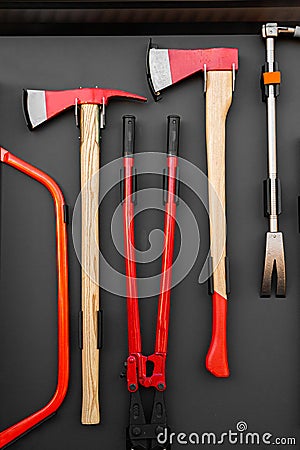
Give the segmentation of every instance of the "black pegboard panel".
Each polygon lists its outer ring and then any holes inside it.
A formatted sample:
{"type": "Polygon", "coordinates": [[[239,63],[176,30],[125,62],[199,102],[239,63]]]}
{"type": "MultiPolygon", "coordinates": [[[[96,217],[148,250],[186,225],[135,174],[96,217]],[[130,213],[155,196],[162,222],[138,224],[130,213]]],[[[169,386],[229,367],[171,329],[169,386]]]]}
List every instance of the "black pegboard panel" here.
{"type": "MultiPolygon", "coordinates": [[[[299,322],[300,318],[299,237],[297,226],[297,197],[300,191],[299,158],[300,45],[295,41],[278,41],[277,49],[283,80],[278,105],[278,161],[283,193],[283,213],[280,219],[280,227],[285,237],[288,283],[287,300],[259,298],[264,251],[264,238],[267,222],[263,215],[262,180],[266,177],[267,163],[265,106],[261,101],[259,82],[261,65],[264,61],[264,44],[258,36],[221,36],[155,36],[155,42],[161,47],[191,48],[221,46],[238,46],[240,56],[240,65],[234,97],[227,122],[227,164],[228,252],[231,263],[231,294],[229,306],[228,340],[231,377],[225,380],[216,379],[206,372],[204,363],[211,332],[211,304],[206,285],[198,285],[198,276],[208,248],[208,219],[204,208],[187,187],[182,186],[181,196],[193,211],[201,231],[201,252],[188,275],[172,292],[172,302],[166,395],[170,425],[175,432],[226,432],[242,420],[247,422],[250,431],[300,438],[299,379],[299,322]]],[[[181,115],[181,156],[206,171],[203,80],[198,75],[166,91],[160,103],[153,103],[147,86],[144,65],[148,38],[125,37],[9,37],[0,39],[0,144],[48,173],[59,183],[72,210],[79,192],[79,142],[73,111],[69,111],[32,133],[26,128],[21,105],[22,88],[63,89],[95,85],[131,91],[150,97],[147,105],[114,101],[107,109],[107,128],[102,134],[101,151],[102,167],[121,156],[122,114],[134,114],[137,118],[137,152],[157,152],[165,150],[167,114],[181,115]]],[[[33,181],[7,167],[3,167],[1,183],[1,271],[0,294],[0,424],[3,429],[46,403],[54,390],[56,381],[56,300],[54,226],[52,205],[48,193],[33,181]]],[[[80,352],[78,348],[78,312],[80,308],[80,268],[74,249],[69,225],[71,352],[71,379],[67,398],[56,416],[13,445],[15,450],[65,450],[124,449],[129,404],[125,383],[118,377],[127,354],[125,300],[102,290],[101,303],[105,312],[104,335],[100,377],[102,424],[93,428],[80,425],[81,391],[80,352]]],[[[114,247],[110,234],[111,217],[119,202],[119,190],[117,186],[106,198],[100,210],[102,252],[119,271],[124,271],[123,259],[114,247]]],[[[145,212],[136,221],[137,244],[141,250],[147,249],[149,231],[163,226],[162,214],[145,212]]],[[[155,298],[141,301],[145,353],[152,350],[156,302],[155,298]]],[[[161,187],[161,178],[148,176],[139,187],[161,187]]],[[[139,269],[139,275],[160,271],[160,261],[156,259],[148,270],[144,264],[139,269]]]]}

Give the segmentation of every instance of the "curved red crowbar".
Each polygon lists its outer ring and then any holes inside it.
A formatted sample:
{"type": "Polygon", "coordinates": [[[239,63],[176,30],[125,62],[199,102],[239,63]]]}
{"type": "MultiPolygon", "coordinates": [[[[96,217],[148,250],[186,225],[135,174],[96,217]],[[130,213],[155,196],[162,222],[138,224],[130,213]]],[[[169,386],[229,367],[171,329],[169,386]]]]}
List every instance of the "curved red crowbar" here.
{"type": "Polygon", "coordinates": [[[69,311],[68,288],[68,267],[66,215],[66,204],[62,193],[56,182],[49,176],[38,169],[20,159],[0,146],[0,160],[32,178],[45,186],[53,197],[55,209],[56,223],[56,241],[57,263],[58,291],[58,373],[56,390],[50,401],[42,408],[8,428],[0,432],[0,448],[2,449],[10,444],[54,414],[61,405],[65,397],[68,388],[69,376],[69,311]]]}

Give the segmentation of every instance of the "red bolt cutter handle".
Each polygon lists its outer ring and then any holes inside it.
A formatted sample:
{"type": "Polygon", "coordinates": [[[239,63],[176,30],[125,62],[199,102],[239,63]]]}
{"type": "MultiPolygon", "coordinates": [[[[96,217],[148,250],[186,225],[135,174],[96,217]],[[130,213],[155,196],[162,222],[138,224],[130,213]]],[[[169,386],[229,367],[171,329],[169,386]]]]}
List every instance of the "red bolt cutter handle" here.
{"type": "Polygon", "coordinates": [[[172,275],[172,271],[174,244],[174,237],[176,221],[176,192],[177,174],[178,158],[174,155],[168,155],[167,160],[168,171],[167,184],[167,201],[165,207],[164,232],[165,233],[164,248],[162,259],[162,268],[159,300],[158,307],[158,311],[156,337],[155,352],[166,354],[167,350],[170,306],[170,298],[172,275]]]}
{"type": "MultiPolygon", "coordinates": [[[[128,133],[125,132],[127,140],[123,161],[124,171],[123,214],[124,224],[124,243],[126,274],[127,302],[128,332],[129,356],[127,360],[127,381],[129,392],[136,392],[139,384],[145,387],[154,387],[162,392],[166,388],[165,375],[165,368],[168,340],[171,284],[175,226],[177,169],[178,161],[177,157],[179,122],[178,116],[171,116],[169,120],[169,137],[167,162],[168,172],[167,176],[165,216],[164,223],[165,235],[162,259],[162,269],[156,331],[156,341],[154,354],[147,356],[143,356],[141,337],[137,287],[135,253],[134,234],[133,174],[134,161],[133,156],[133,149],[134,119],[124,118],[126,127],[126,121],[131,120],[132,128],[129,139],[131,145],[128,145],[128,133]],[[147,361],[152,361],[154,368],[151,376],[147,376],[147,361]],[[171,141],[175,136],[176,142],[171,141]]],[[[127,123],[127,128],[131,125],[127,123]]]]}
{"type": "Polygon", "coordinates": [[[132,156],[126,156],[123,158],[124,174],[124,191],[123,212],[125,257],[126,273],[127,310],[128,330],[128,334],[129,354],[141,354],[142,348],[140,326],[140,321],[138,301],[135,255],[134,222],[134,205],[132,197],[133,195],[133,176],[134,160],[132,156]]]}
{"type": "Polygon", "coordinates": [[[63,401],[67,391],[69,379],[69,316],[68,293],[68,268],[67,245],[67,233],[65,215],[65,203],[63,195],[58,185],[53,179],[43,172],[18,158],[0,146],[0,156],[1,162],[5,163],[22,172],[41,183],[48,189],[52,196],[54,201],[56,221],[56,240],[57,262],[58,288],[58,377],[56,390],[52,398],[47,405],[26,418],[6,429],[0,433],[0,449],[5,447],[52,415],[59,408],[63,401]]]}

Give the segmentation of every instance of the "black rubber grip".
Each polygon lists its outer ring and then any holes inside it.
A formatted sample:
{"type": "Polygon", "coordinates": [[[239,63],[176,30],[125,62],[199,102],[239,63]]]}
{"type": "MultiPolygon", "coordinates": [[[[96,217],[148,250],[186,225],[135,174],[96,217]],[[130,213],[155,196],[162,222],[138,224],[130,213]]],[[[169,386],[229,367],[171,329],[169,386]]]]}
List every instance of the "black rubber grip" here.
{"type": "Polygon", "coordinates": [[[123,116],[123,155],[126,156],[131,156],[134,154],[135,140],[135,120],[136,120],[135,116],[131,115],[125,115],[127,116],[123,116]]]}
{"type": "Polygon", "coordinates": [[[180,117],[176,115],[171,115],[167,117],[168,122],[168,126],[167,147],[167,154],[172,155],[176,156],[178,154],[179,142],[180,121],[180,117]]]}

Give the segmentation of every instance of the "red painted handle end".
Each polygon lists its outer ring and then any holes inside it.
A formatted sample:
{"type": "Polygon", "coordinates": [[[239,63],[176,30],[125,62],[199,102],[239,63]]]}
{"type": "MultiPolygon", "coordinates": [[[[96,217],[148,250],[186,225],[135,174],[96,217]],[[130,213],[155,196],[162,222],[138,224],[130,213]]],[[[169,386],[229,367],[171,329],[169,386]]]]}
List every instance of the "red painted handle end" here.
{"type": "Polygon", "coordinates": [[[206,367],[215,377],[229,377],[230,373],[229,370],[227,354],[227,300],[216,292],[214,292],[212,298],[213,306],[212,337],[211,342],[206,359],[206,367]]]}

